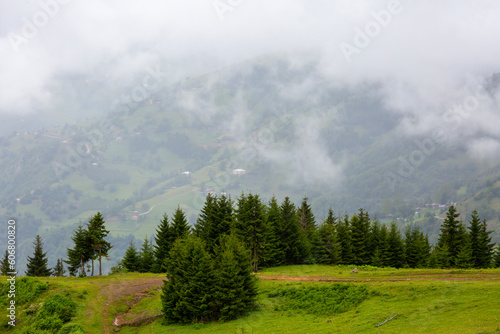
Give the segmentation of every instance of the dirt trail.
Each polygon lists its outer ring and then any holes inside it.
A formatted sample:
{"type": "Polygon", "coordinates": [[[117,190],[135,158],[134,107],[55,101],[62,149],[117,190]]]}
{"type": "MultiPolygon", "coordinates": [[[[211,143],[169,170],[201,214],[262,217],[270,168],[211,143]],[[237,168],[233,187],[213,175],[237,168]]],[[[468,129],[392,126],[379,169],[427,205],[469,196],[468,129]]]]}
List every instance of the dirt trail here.
{"type": "Polygon", "coordinates": [[[113,280],[102,285],[100,289],[100,294],[105,300],[104,306],[102,312],[103,326],[104,324],[103,333],[114,333],[114,329],[111,323],[108,323],[108,307],[115,301],[127,296],[134,295],[135,297],[134,304],[140,301],[146,294],[145,292],[150,290],[153,288],[161,288],[163,285],[163,281],[166,277],[150,277],[146,278],[142,278],[130,280],[126,279],[119,279],[113,280]]]}

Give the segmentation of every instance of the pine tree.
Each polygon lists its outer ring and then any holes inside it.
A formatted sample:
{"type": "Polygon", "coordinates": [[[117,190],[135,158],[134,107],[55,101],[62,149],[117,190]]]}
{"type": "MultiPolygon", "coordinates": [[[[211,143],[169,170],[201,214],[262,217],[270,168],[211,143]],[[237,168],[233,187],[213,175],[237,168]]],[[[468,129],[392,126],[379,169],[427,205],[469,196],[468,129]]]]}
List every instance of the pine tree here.
{"type": "Polygon", "coordinates": [[[389,258],[388,259],[388,264],[390,267],[399,268],[403,267],[404,263],[404,248],[400,230],[397,226],[395,221],[390,223],[389,233],[387,238],[389,258]]]}
{"type": "Polygon", "coordinates": [[[491,262],[492,260],[494,243],[491,243],[491,238],[490,234],[494,231],[487,231],[487,224],[485,219],[481,222],[479,215],[475,209],[472,213],[468,228],[469,230],[468,236],[469,236],[471,256],[472,262],[474,268],[487,268],[491,266],[491,262]]]}
{"type": "Polygon", "coordinates": [[[214,294],[217,309],[219,314],[217,317],[222,321],[226,321],[235,319],[240,315],[244,314],[252,309],[255,305],[257,295],[256,278],[252,275],[251,270],[252,266],[250,258],[250,253],[243,245],[234,234],[221,237],[221,245],[217,250],[214,266],[216,276],[214,294]]]}
{"type": "Polygon", "coordinates": [[[56,277],[60,277],[64,276],[64,275],[66,271],[64,268],[63,261],[62,259],[57,259],[57,261],[56,265],[53,269],[53,275],[56,277]]]}
{"type": "Polygon", "coordinates": [[[250,194],[246,196],[242,194],[237,202],[238,207],[235,213],[236,218],[234,222],[234,230],[236,234],[246,245],[247,249],[249,249],[253,272],[257,272],[262,250],[265,244],[265,222],[264,207],[258,195],[254,195],[250,194]]]}
{"type": "Polygon", "coordinates": [[[494,257],[493,264],[495,268],[499,268],[500,266],[500,245],[497,245],[496,253],[495,253],[494,257]]]}
{"type": "Polygon", "coordinates": [[[178,239],[174,244],[167,259],[167,276],[168,280],[164,281],[163,293],[161,297],[165,319],[167,323],[181,323],[204,322],[212,320],[217,316],[216,300],[215,299],[216,278],[210,254],[206,249],[206,245],[201,238],[193,236],[189,236],[183,239],[178,239]]]}
{"type": "Polygon", "coordinates": [[[139,257],[137,250],[133,241],[130,241],[129,247],[127,249],[125,253],[125,255],[121,262],[122,266],[129,272],[134,272],[139,271],[140,262],[139,257]]]}
{"type": "Polygon", "coordinates": [[[84,229],[84,225],[80,224],[75,231],[71,239],[74,243],[74,249],[67,249],[67,254],[68,260],[63,261],[68,264],[68,268],[70,276],[75,276],[79,269],[82,276],[86,276],[85,265],[91,258],[93,254],[93,250],[91,240],[89,235],[88,230],[84,229]]]}
{"type": "Polygon", "coordinates": [[[153,246],[151,242],[148,238],[147,235],[144,239],[141,249],[139,253],[139,268],[138,266],[139,272],[151,272],[152,267],[155,261],[154,260],[154,255],[153,246]]]}
{"type": "Polygon", "coordinates": [[[172,220],[172,225],[173,239],[172,244],[178,238],[182,238],[187,236],[190,232],[190,227],[187,221],[186,216],[182,209],[178,206],[174,213],[172,220]]]}
{"type": "Polygon", "coordinates": [[[454,267],[461,268],[465,269],[472,268],[474,264],[472,256],[472,252],[469,244],[464,244],[461,248],[455,259],[454,267]]]}
{"type": "Polygon", "coordinates": [[[450,258],[445,262],[447,262],[453,265],[455,262],[457,256],[461,249],[465,245],[466,239],[466,233],[465,229],[461,223],[457,219],[460,214],[456,210],[455,206],[450,206],[447,213],[447,217],[444,221],[441,226],[441,232],[438,239],[438,247],[442,249],[445,245],[446,247],[450,258]]]}
{"type": "Polygon", "coordinates": [[[164,272],[166,271],[164,264],[168,256],[170,250],[172,246],[175,241],[175,236],[174,229],[170,225],[168,219],[168,215],[164,214],[159,226],[156,230],[154,251],[155,257],[155,262],[153,266],[153,271],[157,273],[164,272]]]}
{"type": "Polygon", "coordinates": [[[89,220],[88,227],[88,232],[90,236],[91,243],[93,251],[93,255],[91,259],[95,258],[99,258],[99,276],[103,275],[102,274],[102,256],[108,257],[109,250],[113,247],[105,238],[109,233],[109,231],[105,229],[105,222],[100,212],[98,212],[89,220]]]}
{"type": "Polygon", "coordinates": [[[295,206],[288,197],[286,197],[280,207],[280,219],[282,226],[281,230],[282,234],[281,236],[285,249],[285,264],[298,264],[302,263],[303,259],[307,257],[304,236],[301,229],[299,220],[295,206]]]}
{"type": "Polygon", "coordinates": [[[384,267],[389,266],[389,260],[390,256],[389,251],[388,236],[389,232],[386,225],[382,224],[380,228],[379,237],[379,243],[378,248],[380,252],[380,257],[382,264],[384,267]]]}
{"type": "Polygon", "coordinates": [[[48,259],[47,258],[46,253],[43,252],[43,245],[41,237],[37,235],[34,242],[34,253],[33,257],[28,257],[26,276],[34,276],[39,277],[46,276],[50,276],[52,272],[47,266],[48,259]]]}
{"type": "Polygon", "coordinates": [[[339,221],[336,227],[337,238],[339,242],[340,250],[340,264],[348,265],[353,263],[353,258],[350,229],[349,217],[345,214],[343,221],[339,221]]]}
{"type": "Polygon", "coordinates": [[[223,196],[218,197],[208,194],[205,203],[198,218],[194,229],[195,235],[203,239],[207,246],[207,250],[213,255],[215,247],[219,245],[219,240],[222,235],[229,234],[233,222],[232,205],[230,198],[223,196]]]}
{"type": "Polygon", "coordinates": [[[317,263],[326,264],[330,264],[334,265],[340,263],[340,247],[339,243],[337,239],[336,228],[336,218],[334,217],[333,210],[329,209],[328,215],[323,222],[319,228],[317,232],[318,235],[319,245],[315,245],[314,252],[314,256],[317,263]]]}
{"type": "Polygon", "coordinates": [[[2,259],[0,263],[0,267],[1,275],[7,275],[7,273],[11,271],[8,259],[8,254],[9,256],[8,250],[6,249],[4,258],[2,259]]]}
{"type": "Polygon", "coordinates": [[[281,238],[283,225],[282,227],[280,216],[280,207],[275,197],[273,196],[267,206],[265,214],[265,223],[264,238],[265,242],[263,251],[261,256],[263,260],[262,265],[269,267],[282,265],[285,261],[285,246],[281,238]]]}
{"type": "Polygon", "coordinates": [[[359,209],[359,214],[351,216],[350,227],[350,231],[351,241],[353,252],[353,264],[362,265],[369,264],[371,255],[369,252],[370,242],[370,220],[367,212],[365,213],[363,209],[359,209]]]}

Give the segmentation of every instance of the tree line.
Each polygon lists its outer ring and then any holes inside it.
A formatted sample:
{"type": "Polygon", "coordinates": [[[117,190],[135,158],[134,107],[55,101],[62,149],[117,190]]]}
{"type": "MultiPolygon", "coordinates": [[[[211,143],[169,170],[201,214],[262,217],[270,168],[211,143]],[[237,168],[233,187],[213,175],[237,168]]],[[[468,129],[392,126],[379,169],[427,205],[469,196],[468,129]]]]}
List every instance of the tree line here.
{"type": "MultiPolygon", "coordinates": [[[[262,267],[299,264],[360,265],[419,268],[425,267],[442,268],[477,268],[500,267],[500,246],[495,252],[486,220],[481,220],[478,211],[473,211],[469,220],[465,223],[459,220],[459,214],[454,206],[450,206],[441,225],[439,236],[436,245],[431,245],[428,238],[417,225],[409,225],[401,231],[394,221],[388,226],[371,219],[368,212],[360,208],[357,214],[338,216],[330,209],[327,216],[318,224],[306,197],[298,207],[287,197],[279,204],[275,197],[265,204],[257,194],[243,194],[234,200],[229,197],[208,195],[193,229],[189,225],[184,212],[178,207],[170,219],[165,213],[156,230],[154,242],[146,237],[139,251],[131,241],[123,259],[119,262],[118,270],[145,272],[167,272],[168,255],[177,239],[185,238],[190,235],[200,238],[204,243],[209,253],[213,254],[223,236],[233,234],[239,238],[249,252],[252,272],[262,267]]],[[[67,250],[67,264],[70,275],[86,275],[85,264],[92,263],[91,276],[94,271],[94,260],[99,260],[99,274],[101,274],[101,259],[107,255],[112,246],[105,239],[109,232],[105,229],[102,215],[98,212],[86,225],[79,225],[72,237],[74,248],[67,250]]],[[[46,256],[43,252],[41,239],[38,235],[35,239],[35,251],[33,257],[29,257],[27,275],[37,276],[64,275],[63,259],[59,259],[56,268],[47,269],[46,256]]],[[[8,251],[0,262],[0,268],[4,274],[8,271],[8,251]]]]}

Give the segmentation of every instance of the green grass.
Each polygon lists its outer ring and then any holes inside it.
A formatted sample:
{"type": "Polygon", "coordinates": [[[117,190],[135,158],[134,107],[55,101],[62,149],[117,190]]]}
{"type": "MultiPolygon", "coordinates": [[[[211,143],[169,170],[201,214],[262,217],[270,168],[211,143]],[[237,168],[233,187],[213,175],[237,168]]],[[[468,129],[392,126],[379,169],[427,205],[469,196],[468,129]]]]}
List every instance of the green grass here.
{"type": "MultiPolygon", "coordinates": [[[[163,325],[161,319],[139,327],[110,327],[113,332],[125,333],[313,333],[500,333],[500,269],[474,270],[404,269],[358,267],[358,274],[351,274],[353,266],[332,266],[309,265],[271,268],[261,270],[260,277],[286,276],[289,280],[258,280],[259,292],[258,309],[237,320],[224,323],[181,325],[163,325]],[[335,296],[325,299],[337,286],[357,289],[366,289],[366,295],[336,312],[335,308],[338,303],[328,304],[335,296]],[[314,280],[319,279],[330,280],[351,279],[350,283],[335,283],[315,281],[294,281],[293,279],[314,280]],[[397,316],[379,328],[374,327],[396,313],[397,316]],[[300,298],[292,297],[297,291],[300,298]]],[[[26,311],[56,294],[70,297],[76,304],[76,315],[70,322],[83,325],[89,333],[102,333],[104,324],[111,324],[119,313],[128,312],[133,320],[133,315],[148,316],[161,312],[161,293],[155,288],[147,289],[139,301],[132,295],[121,295],[115,299],[109,299],[109,294],[120,288],[132,287],[146,279],[165,276],[161,274],[147,274],[129,273],[109,276],[80,278],[40,278],[40,282],[48,282],[48,288],[42,290],[18,309],[19,325],[8,333],[19,333],[35,318],[36,313],[26,311]]]]}

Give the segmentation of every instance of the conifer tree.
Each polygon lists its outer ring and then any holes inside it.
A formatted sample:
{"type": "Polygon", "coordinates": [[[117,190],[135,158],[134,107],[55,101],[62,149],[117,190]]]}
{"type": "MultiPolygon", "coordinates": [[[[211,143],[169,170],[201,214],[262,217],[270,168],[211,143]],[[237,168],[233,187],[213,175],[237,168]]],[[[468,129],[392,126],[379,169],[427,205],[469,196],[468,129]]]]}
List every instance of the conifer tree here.
{"type": "Polygon", "coordinates": [[[363,209],[359,209],[359,214],[351,216],[350,227],[350,231],[351,241],[353,252],[353,264],[362,265],[369,264],[371,255],[369,252],[370,242],[370,221],[367,211],[365,213],[363,209]]]}
{"type": "Polygon", "coordinates": [[[66,271],[64,268],[63,261],[62,259],[57,259],[57,261],[56,265],[53,269],[53,275],[56,277],[60,277],[64,276],[64,275],[66,271]]]}
{"type": "Polygon", "coordinates": [[[0,262],[0,267],[1,275],[7,275],[7,273],[11,271],[8,259],[8,250],[6,249],[4,257],[0,262]]]}
{"type": "Polygon", "coordinates": [[[255,305],[257,294],[256,281],[255,277],[251,274],[251,264],[250,253],[238,239],[234,234],[226,235],[221,238],[221,244],[218,248],[214,264],[215,274],[216,276],[214,294],[216,307],[219,314],[217,317],[222,321],[226,321],[235,319],[240,315],[244,314],[252,309],[255,305]]]}
{"type": "Polygon", "coordinates": [[[125,255],[121,262],[122,266],[129,272],[134,272],[139,271],[140,262],[139,255],[135,246],[134,242],[131,240],[129,245],[125,253],[125,255]]]}
{"type": "Polygon", "coordinates": [[[439,248],[443,249],[444,246],[446,246],[449,258],[447,262],[453,265],[455,262],[457,256],[463,246],[465,246],[466,238],[466,233],[465,229],[461,223],[457,219],[460,214],[456,210],[455,206],[450,206],[447,213],[447,217],[444,221],[441,226],[441,232],[439,236],[437,244],[439,248]]]}
{"type": "Polygon", "coordinates": [[[495,268],[499,268],[500,266],[500,245],[497,245],[497,248],[494,256],[493,265],[495,268]]]}
{"type": "Polygon", "coordinates": [[[258,195],[254,195],[250,193],[249,195],[242,194],[238,199],[237,203],[238,207],[235,213],[236,218],[234,222],[234,230],[236,234],[245,244],[250,251],[250,255],[253,271],[257,272],[262,250],[265,244],[265,222],[264,207],[258,195]]]}
{"type": "Polygon", "coordinates": [[[207,250],[213,255],[215,247],[219,245],[219,240],[222,235],[229,234],[233,221],[232,204],[231,199],[223,195],[219,197],[208,194],[205,203],[197,220],[194,231],[195,235],[203,239],[207,246],[207,250]]]}
{"type": "Polygon", "coordinates": [[[151,272],[152,267],[155,261],[154,260],[154,253],[153,246],[151,242],[148,238],[147,236],[146,236],[143,241],[139,255],[139,272],[151,272]]]}
{"type": "Polygon", "coordinates": [[[50,276],[53,271],[46,266],[48,261],[46,253],[43,252],[43,245],[41,237],[37,235],[34,242],[34,253],[33,257],[28,257],[26,276],[34,276],[39,277],[46,276],[50,276]]]}
{"type": "Polygon", "coordinates": [[[170,225],[168,219],[168,215],[164,214],[159,226],[156,230],[154,252],[155,258],[155,262],[152,269],[155,273],[165,272],[166,268],[164,267],[164,263],[168,256],[170,250],[176,238],[175,237],[174,229],[170,225]]]}
{"type": "Polygon", "coordinates": [[[281,238],[283,225],[281,223],[280,212],[280,208],[276,198],[273,196],[269,202],[265,211],[265,224],[264,237],[265,241],[264,248],[262,253],[263,265],[268,267],[273,266],[279,266],[285,262],[285,246],[281,238]]]}
{"type": "Polygon", "coordinates": [[[105,229],[105,222],[100,212],[98,212],[89,220],[88,227],[88,232],[90,236],[91,243],[93,252],[91,259],[95,258],[99,258],[99,276],[103,275],[102,274],[102,257],[108,257],[109,250],[113,247],[105,238],[109,233],[109,231],[105,229]]]}
{"type": "Polygon", "coordinates": [[[299,220],[295,206],[290,200],[289,197],[286,197],[280,207],[280,220],[282,224],[282,233],[281,237],[285,248],[285,264],[300,264],[308,255],[306,251],[304,236],[301,229],[299,220]]]}
{"type": "Polygon", "coordinates": [[[212,262],[211,256],[207,250],[204,242],[201,238],[194,236],[187,236],[186,238],[177,240],[174,244],[167,258],[167,276],[168,280],[164,281],[163,293],[161,297],[165,319],[167,323],[181,323],[206,322],[214,319],[217,315],[217,311],[215,298],[216,278],[212,262]]]}
{"type": "Polygon", "coordinates": [[[485,219],[481,222],[479,215],[475,209],[472,213],[468,228],[469,230],[468,236],[469,236],[471,256],[472,263],[474,268],[487,268],[491,266],[491,262],[492,260],[494,243],[491,243],[491,238],[490,234],[494,231],[487,231],[487,224],[485,219]]]}
{"type": "Polygon", "coordinates": [[[190,227],[187,221],[186,216],[182,209],[178,206],[174,213],[172,220],[172,225],[173,239],[172,244],[178,238],[182,238],[186,236],[190,231],[190,227]]]}
{"type": "Polygon", "coordinates": [[[333,210],[329,209],[328,215],[323,222],[317,231],[319,243],[314,249],[314,256],[317,263],[326,264],[332,264],[332,265],[340,263],[340,247],[339,243],[337,239],[336,228],[336,218],[334,217],[333,210]]]}
{"type": "Polygon", "coordinates": [[[380,253],[380,257],[382,265],[385,267],[385,266],[389,266],[389,259],[390,255],[389,253],[388,234],[389,232],[386,225],[382,224],[380,228],[379,237],[379,242],[378,249],[380,253]]]}
{"type": "Polygon", "coordinates": [[[353,264],[353,254],[351,240],[349,219],[348,215],[345,215],[343,221],[339,221],[336,227],[337,237],[339,242],[340,250],[340,263],[346,265],[353,264]]]}
{"type": "Polygon", "coordinates": [[[68,268],[70,276],[75,276],[79,269],[82,276],[86,276],[85,265],[91,258],[93,255],[93,250],[91,240],[88,232],[81,223],[79,225],[71,238],[74,243],[74,249],[67,249],[67,254],[68,260],[63,261],[68,264],[68,268]]]}
{"type": "Polygon", "coordinates": [[[402,239],[400,230],[397,226],[395,221],[392,221],[390,225],[389,232],[387,240],[389,257],[388,258],[388,264],[390,267],[399,268],[403,267],[404,263],[404,247],[402,239]]]}

